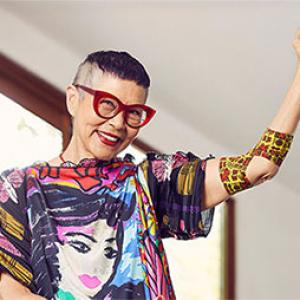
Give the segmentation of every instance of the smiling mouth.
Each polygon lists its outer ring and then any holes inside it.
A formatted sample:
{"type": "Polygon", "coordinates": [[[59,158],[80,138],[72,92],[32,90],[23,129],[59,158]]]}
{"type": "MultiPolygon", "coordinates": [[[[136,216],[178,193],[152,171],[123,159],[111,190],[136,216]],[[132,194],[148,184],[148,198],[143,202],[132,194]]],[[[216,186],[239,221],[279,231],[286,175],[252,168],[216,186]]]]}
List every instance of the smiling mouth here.
{"type": "Polygon", "coordinates": [[[97,131],[98,136],[101,142],[105,144],[110,146],[114,146],[118,144],[121,139],[118,137],[111,134],[106,133],[99,131],[97,131]]]}

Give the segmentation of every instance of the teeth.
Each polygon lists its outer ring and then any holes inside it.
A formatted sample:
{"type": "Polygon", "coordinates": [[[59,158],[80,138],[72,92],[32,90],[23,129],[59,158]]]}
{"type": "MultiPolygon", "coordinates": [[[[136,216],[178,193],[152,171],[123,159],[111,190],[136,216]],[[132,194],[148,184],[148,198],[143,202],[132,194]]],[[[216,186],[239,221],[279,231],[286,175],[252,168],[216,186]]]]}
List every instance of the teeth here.
{"type": "Polygon", "coordinates": [[[107,139],[113,142],[115,142],[120,138],[115,138],[111,136],[105,134],[101,132],[98,133],[103,136],[107,139]]]}

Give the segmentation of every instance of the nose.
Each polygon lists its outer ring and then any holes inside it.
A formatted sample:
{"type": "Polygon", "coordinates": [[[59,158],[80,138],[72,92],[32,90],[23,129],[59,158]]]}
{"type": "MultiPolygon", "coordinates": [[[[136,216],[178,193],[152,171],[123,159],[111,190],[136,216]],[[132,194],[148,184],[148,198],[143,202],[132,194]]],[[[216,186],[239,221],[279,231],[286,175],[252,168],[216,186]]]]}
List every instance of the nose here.
{"type": "Polygon", "coordinates": [[[120,112],[115,116],[113,118],[109,119],[109,123],[116,129],[118,130],[122,130],[125,126],[125,119],[124,112],[122,111],[120,112]]]}

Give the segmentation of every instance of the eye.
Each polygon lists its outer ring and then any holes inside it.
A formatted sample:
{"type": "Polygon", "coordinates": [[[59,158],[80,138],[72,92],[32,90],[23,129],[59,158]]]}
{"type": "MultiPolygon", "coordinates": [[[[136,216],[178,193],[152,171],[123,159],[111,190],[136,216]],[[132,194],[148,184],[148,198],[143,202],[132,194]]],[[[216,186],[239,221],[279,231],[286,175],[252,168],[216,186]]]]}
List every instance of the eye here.
{"type": "Polygon", "coordinates": [[[86,253],[90,251],[92,249],[89,246],[82,242],[78,241],[69,241],[68,244],[76,250],[81,253],[86,253]]]}
{"type": "Polygon", "coordinates": [[[107,247],[103,250],[108,251],[104,254],[107,258],[111,259],[116,257],[118,252],[111,247],[107,247]]]}
{"type": "Polygon", "coordinates": [[[104,104],[108,106],[115,107],[114,101],[110,99],[106,98],[108,99],[103,99],[101,100],[101,104],[104,104]]]}
{"type": "Polygon", "coordinates": [[[113,99],[107,98],[103,98],[99,101],[98,106],[98,112],[101,116],[108,117],[114,112],[118,109],[118,103],[113,99]]]}
{"type": "Polygon", "coordinates": [[[146,119],[147,113],[143,108],[137,107],[132,107],[128,113],[127,118],[128,116],[128,122],[132,125],[137,125],[142,123],[146,119]]]}
{"type": "Polygon", "coordinates": [[[117,104],[115,100],[107,98],[102,98],[104,99],[101,99],[99,103],[99,107],[101,107],[101,109],[112,110],[114,110],[117,106],[117,104]]]}
{"type": "Polygon", "coordinates": [[[130,115],[137,117],[140,117],[142,115],[142,111],[137,109],[133,110],[130,110],[130,115]]]}

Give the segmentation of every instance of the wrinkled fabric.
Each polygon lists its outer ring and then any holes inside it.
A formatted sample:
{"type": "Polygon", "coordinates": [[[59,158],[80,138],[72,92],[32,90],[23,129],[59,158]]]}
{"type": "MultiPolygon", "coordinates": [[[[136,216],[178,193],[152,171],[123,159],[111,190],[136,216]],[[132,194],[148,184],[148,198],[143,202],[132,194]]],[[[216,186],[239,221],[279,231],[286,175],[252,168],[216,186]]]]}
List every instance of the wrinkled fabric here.
{"type": "Polygon", "coordinates": [[[35,163],[23,169],[15,168],[2,172],[0,179],[0,269],[8,273],[35,293],[50,299],[154,299],[161,294],[167,299],[175,299],[167,258],[161,239],[171,237],[181,240],[193,239],[201,236],[206,237],[210,231],[213,222],[214,208],[201,211],[201,202],[203,194],[206,162],[211,156],[203,160],[191,153],[177,152],[171,155],[148,153],[146,159],[137,166],[129,156],[109,162],[89,163],[70,165],[51,166],[46,162],[35,163]]]}

